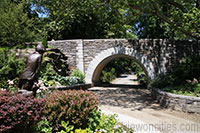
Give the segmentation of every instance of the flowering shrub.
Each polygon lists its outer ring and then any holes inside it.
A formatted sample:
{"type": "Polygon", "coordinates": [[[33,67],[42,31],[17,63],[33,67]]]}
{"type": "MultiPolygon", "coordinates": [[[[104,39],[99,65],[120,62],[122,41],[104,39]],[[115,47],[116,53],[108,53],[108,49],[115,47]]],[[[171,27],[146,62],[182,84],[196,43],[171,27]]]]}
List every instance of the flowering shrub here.
{"type": "Polygon", "coordinates": [[[45,100],[41,99],[37,99],[30,97],[26,97],[19,94],[12,95],[11,93],[4,91],[0,91],[0,132],[22,132],[20,133],[26,132],[30,132],[33,128],[34,125],[40,120],[43,110],[44,110],[45,100]]]}
{"type": "Polygon", "coordinates": [[[6,89],[8,91],[12,93],[16,93],[17,91],[17,86],[18,78],[14,78],[16,79],[10,80],[7,81],[8,85],[6,89]]]}
{"type": "Polygon", "coordinates": [[[93,112],[93,110],[97,110],[98,108],[98,101],[96,96],[91,92],[79,90],[68,90],[66,91],[54,91],[54,93],[48,96],[46,96],[47,103],[46,106],[45,116],[47,116],[47,120],[51,123],[54,131],[56,130],[59,131],[61,126],[61,121],[69,121],[69,125],[74,125],[74,129],[76,129],[80,128],[85,129],[88,127],[89,119],[93,112]]]}

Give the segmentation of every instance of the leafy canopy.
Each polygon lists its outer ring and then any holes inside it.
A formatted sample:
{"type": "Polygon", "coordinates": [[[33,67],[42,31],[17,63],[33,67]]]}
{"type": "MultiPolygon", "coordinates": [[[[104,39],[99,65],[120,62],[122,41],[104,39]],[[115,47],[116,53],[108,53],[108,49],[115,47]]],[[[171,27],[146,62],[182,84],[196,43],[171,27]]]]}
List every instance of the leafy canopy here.
{"type": "Polygon", "coordinates": [[[0,45],[8,45],[12,46],[17,44],[21,44],[25,42],[28,42],[33,41],[36,36],[35,32],[34,31],[34,19],[33,19],[29,16],[29,12],[27,12],[27,3],[25,0],[19,1],[5,0],[1,0],[0,3],[0,30],[1,28],[0,37],[0,45]]]}
{"type": "Polygon", "coordinates": [[[127,6],[130,7],[132,13],[138,14],[147,15],[147,14],[158,18],[155,19],[159,19],[162,20],[162,24],[164,21],[164,25],[165,25],[171,29],[169,30],[174,30],[174,34],[176,35],[178,39],[182,39],[193,38],[199,40],[200,40],[200,26],[199,28],[200,22],[200,1],[196,0],[164,0],[166,1],[160,0],[127,0],[127,6]]]}
{"type": "Polygon", "coordinates": [[[45,29],[46,34],[49,35],[49,39],[62,39],[85,38],[135,38],[134,34],[131,34],[131,32],[127,32],[127,30],[133,28],[131,25],[127,24],[126,10],[125,9],[126,2],[124,1],[119,2],[117,1],[88,0],[50,0],[46,1],[35,1],[39,8],[40,7],[44,8],[49,15],[45,29]]]}

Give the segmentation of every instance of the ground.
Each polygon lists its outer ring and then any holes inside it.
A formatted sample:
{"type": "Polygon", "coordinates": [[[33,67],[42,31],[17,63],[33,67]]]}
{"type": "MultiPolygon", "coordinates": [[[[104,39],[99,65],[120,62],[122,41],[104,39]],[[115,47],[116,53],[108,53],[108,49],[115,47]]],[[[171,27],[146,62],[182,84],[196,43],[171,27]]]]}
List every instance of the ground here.
{"type": "Polygon", "coordinates": [[[100,109],[115,112],[117,113],[126,115],[137,119],[154,126],[156,128],[160,131],[164,133],[199,133],[200,131],[200,114],[191,114],[164,108],[163,108],[156,103],[152,98],[148,89],[144,88],[141,87],[137,85],[137,82],[133,82],[136,78],[136,76],[132,75],[122,75],[122,76],[113,81],[111,85],[103,85],[103,87],[94,87],[89,89],[95,92],[99,95],[100,103],[100,109]]]}

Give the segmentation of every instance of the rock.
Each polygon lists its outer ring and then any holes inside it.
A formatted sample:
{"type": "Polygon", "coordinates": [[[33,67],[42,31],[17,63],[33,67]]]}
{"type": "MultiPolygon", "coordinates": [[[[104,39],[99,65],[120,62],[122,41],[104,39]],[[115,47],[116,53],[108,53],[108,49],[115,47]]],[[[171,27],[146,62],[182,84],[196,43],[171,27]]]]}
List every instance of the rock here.
{"type": "Polygon", "coordinates": [[[18,90],[18,94],[21,94],[25,96],[33,96],[33,92],[32,91],[24,90],[18,90]]]}

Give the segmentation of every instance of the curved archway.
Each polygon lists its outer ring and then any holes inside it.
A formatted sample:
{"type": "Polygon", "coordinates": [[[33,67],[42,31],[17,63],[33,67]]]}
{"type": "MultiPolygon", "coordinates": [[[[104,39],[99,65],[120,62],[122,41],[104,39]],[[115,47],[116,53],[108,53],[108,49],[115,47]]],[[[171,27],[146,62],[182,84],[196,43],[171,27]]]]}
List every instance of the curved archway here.
{"type": "Polygon", "coordinates": [[[119,47],[114,47],[103,51],[95,56],[95,57],[91,62],[88,67],[86,73],[86,81],[87,83],[91,83],[95,84],[99,82],[99,77],[100,79],[101,72],[105,65],[111,61],[112,60],[116,58],[124,57],[133,59],[134,60],[143,67],[144,70],[147,76],[148,81],[149,81],[155,78],[155,73],[154,69],[153,64],[147,57],[147,56],[144,55],[131,48],[124,47],[122,46],[117,46],[119,47]]]}

